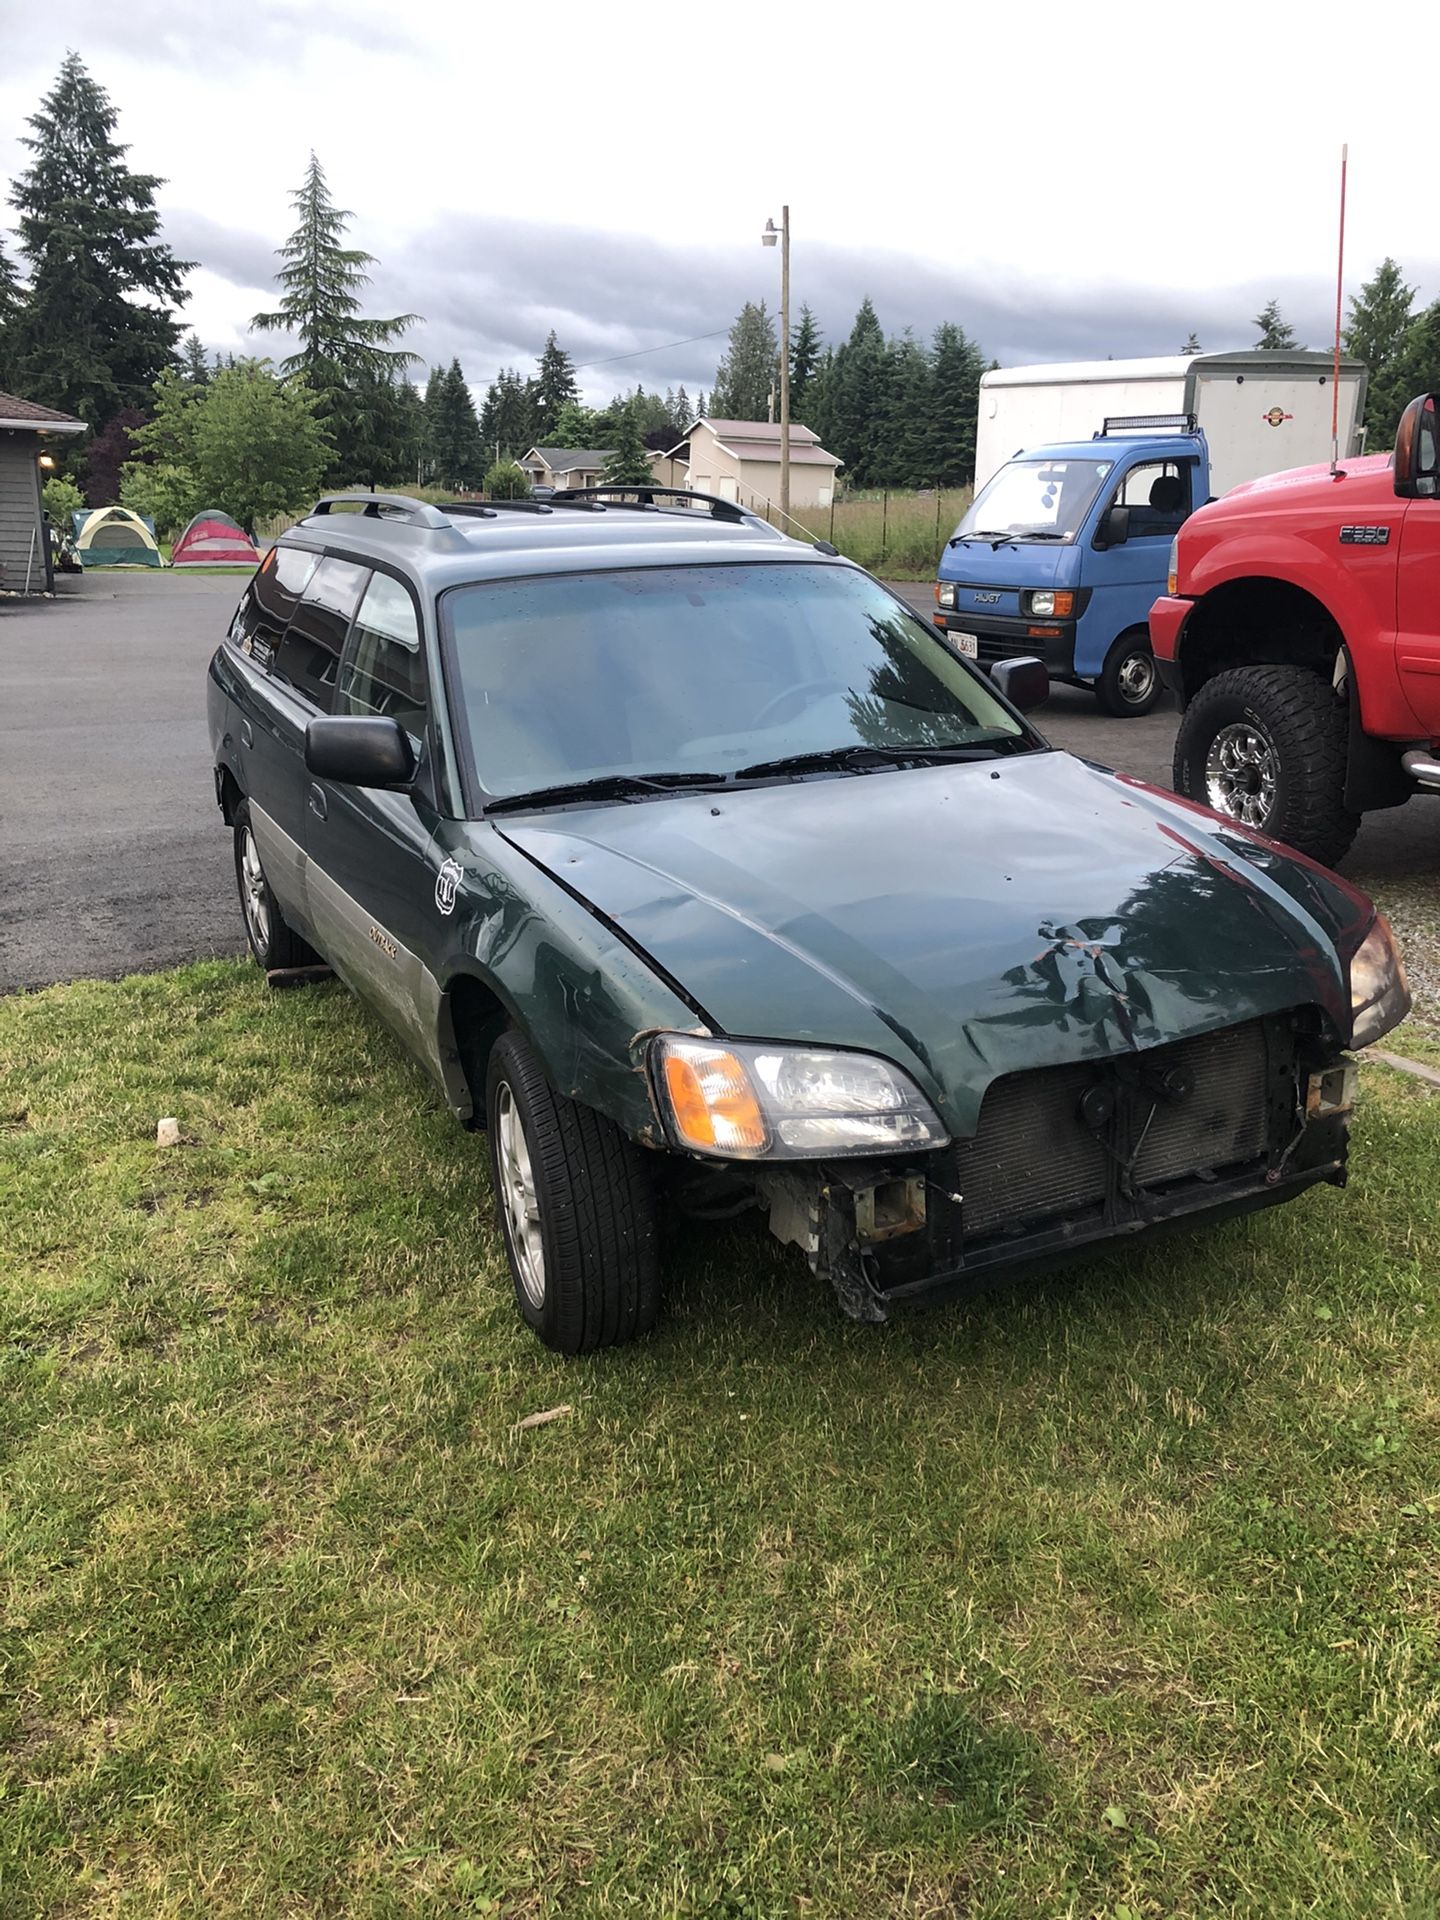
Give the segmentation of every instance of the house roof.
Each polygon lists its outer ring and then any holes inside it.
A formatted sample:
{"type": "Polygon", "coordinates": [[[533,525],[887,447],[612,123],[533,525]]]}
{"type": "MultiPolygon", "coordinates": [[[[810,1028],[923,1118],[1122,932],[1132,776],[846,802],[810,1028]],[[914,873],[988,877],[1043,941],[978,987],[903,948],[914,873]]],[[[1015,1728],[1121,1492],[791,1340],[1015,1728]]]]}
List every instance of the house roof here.
{"type": "Polygon", "coordinates": [[[45,407],[5,392],[0,392],[0,428],[25,428],[63,433],[77,433],[85,430],[86,423],[73,416],[45,407]]]}
{"type": "Polygon", "coordinates": [[[611,459],[613,450],[599,449],[577,449],[535,446],[524,458],[528,461],[534,459],[540,461],[551,471],[566,472],[601,468],[611,459]]]}
{"type": "MultiPolygon", "coordinates": [[[[700,428],[708,428],[719,443],[738,459],[775,463],[780,463],[782,449],[779,425],[775,423],[704,418],[696,423],[666,455],[677,454],[700,428]]],[[[789,429],[791,464],[814,465],[837,468],[843,463],[821,446],[817,435],[807,427],[793,421],[789,429]]]]}

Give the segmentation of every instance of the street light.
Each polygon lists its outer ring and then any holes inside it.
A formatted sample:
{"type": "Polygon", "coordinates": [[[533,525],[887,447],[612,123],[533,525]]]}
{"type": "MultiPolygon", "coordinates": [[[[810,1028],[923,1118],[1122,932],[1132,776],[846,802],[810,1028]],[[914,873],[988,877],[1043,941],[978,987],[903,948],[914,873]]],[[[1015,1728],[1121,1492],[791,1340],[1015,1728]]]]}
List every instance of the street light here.
{"type": "Polygon", "coordinates": [[[763,246],[772,247],[779,242],[781,246],[780,383],[780,422],[781,444],[780,507],[783,519],[788,523],[790,499],[789,314],[789,251],[790,243],[789,210],[787,205],[782,207],[782,220],[778,231],[773,220],[768,218],[761,236],[763,246]]]}

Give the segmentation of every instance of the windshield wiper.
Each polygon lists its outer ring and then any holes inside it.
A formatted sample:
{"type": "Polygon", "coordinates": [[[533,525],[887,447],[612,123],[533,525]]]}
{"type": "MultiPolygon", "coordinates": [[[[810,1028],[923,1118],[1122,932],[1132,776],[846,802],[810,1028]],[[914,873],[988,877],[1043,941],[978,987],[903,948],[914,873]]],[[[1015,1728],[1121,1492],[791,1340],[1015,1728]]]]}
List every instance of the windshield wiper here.
{"type": "Polygon", "coordinates": [[[612,774],[539,788],[490,800],[482,809],[486,815],[583,800],[635,799],[658,793],[678,792],[691,787],[707,787],[726,784],[727,776],[721,773],[682,771],[641,774],[612,774]]]}
{"type": "Polygon", "coordinates": [[[881,747],[860,743],[785,756],[740,768],[735,778],[742,779],[830,770],[863,770],[985,759],[1012,752],[1028,751],[1031,743],[1021,735],[995,730],[977,736],[968,742],[945,745],[916,744],[881,747]]]}
{"type": "Polygon", "coordinates": [[[1069,534],[1049,530],[1014,529],[1003,532],[993,530],[973,531],[953,536],[957,541],[983,541],[992,545],[992,550],[1003,544],[1017,544],[1038,541],[1064,541],[1069,538],[1069,534]]]}

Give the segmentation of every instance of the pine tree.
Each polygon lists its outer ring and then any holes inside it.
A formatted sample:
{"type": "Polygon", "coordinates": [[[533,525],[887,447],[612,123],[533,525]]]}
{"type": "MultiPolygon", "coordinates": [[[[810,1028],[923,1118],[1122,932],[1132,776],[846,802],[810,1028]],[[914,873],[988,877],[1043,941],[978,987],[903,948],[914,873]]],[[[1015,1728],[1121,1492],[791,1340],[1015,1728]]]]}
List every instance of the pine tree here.
{"type": "Polygon", "coordinates": [[[532,388],[532,432],[536,443],[549,444],[547,439],[564,406],[579,402],[579,389],[570,356],[558,346],[555,331],[551,330],[539,360],[537,377],[532,388]]]}
{"type": "Polygon", "coordinates": [[[802,305],[798,324],[793,328],[790,349],[790,407],[792,420],[802,419],[808,391],[821,355],[821,336],[813,314],[808,305],[802,305]]]}
{"type": "Polygon", "coordinates": [[[488,389],[480,414],[479,434],[487,459],[485,464],[524,453],[538,438],[533,428],[530,389],[515,369],[503,369],[488,389]]]}
{"type": "MultiPolygon", "coordinates": [[[[1386,391],[1387,412],[1393,410],[1396,422],[1405,404],[1417,395],[1440,390],[1440,298],[1410,319],[1401,349],[1391,364],[1386,391]]],[[[1395,421],[1376,420],[1367,406],[1367,450],[1374,453],[1386,451],[1393,442],[1395,421]]]]}
{"type": "Polygon", "coordinates": [[[369,456],[367,407],[373,398],[375,381],[406,370],[416,357],[408,350],[390,345],[420,318],[412,313],[381,320],[361,315],[360,291],[369,283],[373,255],[340,244],[353,213],[334,206],[319,159],[312,151],[303,184],[291,197],[300,223],[279,254],[283,264],[276,280],[283,293],[277,309],[255,315],[251,324],[260,331],[284,330],[298,337],[300,349],[281,364],[285,374],[301,373],[317,398],[316,417],[334,445],[334,476],[350,479],[369,456]],[[361,376],[370,376],[370,386],[361,397],[361,376]]]}
{"type": "Polygon", "coordinates": [[[623,407],[619,414],[613,449],[602,473],[602,483],[607,485],[628,486],[643,484],[654,479],[654,473],[648,458],[639,421],[632,407],[623,407]]]}
{"type": "Polygon", "coordinates": [[[865,296],[848,338],[836,351],[828,374],[826,447],[841,459],[851,483],[858,486],[879,485],[885,468],[894,404],[894,359],[887,346],[872,302],[865,296]]]}
{"type": "Polygon", "coordinates": [[[1276,300],[1271,298],[1252,322],[1260,331],[1261,337],[1256,343],[1257,349],[1279,351],[1300,349],[1300,343],[1291,326],[1283,318],[1276,300]]]}
{"type": "Polygon", "coordinates": [[[1199,353],[1203,350],[1195,331],[1191,330],[1182,346],[1181,353],[1186,355],[1199,353]]]}
{"type": "Polygon", "coordinates": [[[891,409],[874,478],[884,485],[902,487],[933,483],[930,425],[933,395],[933,378],[930,358],[908,328],[889,348],[891,363],[889,379],[891,409]]]}
{"type": "Polygon", "coordinates": [[[710,404],[714,417],[759,421],[769,417],[777,377],[778,351],[775,324],[763,301],[757,304],[747,302],[731,328],[726,353],[717,369],[710,404]]]}
{"type": "Polygon", "coordinates": [[[208,385],[211,378],[211,369],[198,335],[193,330],[186,334],[181,357],[185,380],[193,387],[202,388],[208,385]]]}
{"type": "Polygon", "coordinates": [[[0,243],[0,386],[10,381],[11,343],[14,337],[10,330],[23,308],[23,294],[17,269],[0,243]]]}
{"type": "Polygon", "coordinates": [[[422,404],[421,449],[421,470],[423,479],[434,480],[436,473],[436,436],[446,378],[445,370],[437,366],[430,369],[422,404]]]}
{"type": "Polygon", "coordinates": [[[1405,286],[1397,263],[1388,255],[1372,277],[1351,300],[1349,321],[1342,338],[1346,353],[1364,361],[1369,371],[1365,411],[1366,445],[1372,453],[1392,444],[1399,416],[1412,394],[1405,384],[1411,373],[1404,360],[1416,288],[1405,286]]]}
{"type": "Polygon", "coordinates": [[[683,383],[676,393],[671,418],[677,436],[685,434],[693,423],[694,413],[686,388],[683,383]]]}
{"type": "Polygon", "coordinates": [[[28,123],[34,132],[22,141],[33,157],[10,192],[30,277],[22,308],[4,330],[12,377],[34,401],[77,414],[99,428],[122,408],[143,408],[158,373],[174,356],[178,332],[172,309],[184,303],[183,277],[193,263],[177,260],[162,238],[154,197],[161,180],[126,167],[127,146],[113,138],[119,116],[75,52],[67,53],[54,86],[28,123]]]}
{"type": "Polygon", "coordinates": [[[435,483],[452,490],[467,491],[477,487],[488,463],[485,459],[473,399],[457,357],[437,381],[432,375],[433,400],[427,391],[427,420],[430,455],[435,483]]]}
{"type": "Polygon", "coordinates": [[[578,402],[571,402],[564,407],[550,429],[550,438],[538,443],[564,449],[593,449],[598,445],[596,415],[592,410],[578,402]]]}
{"type": "Polygon", "coordinates": [[[695,416],[696,420],[708,417],[710,410],[705,391],[701,390],[698,395],[695,405],[695,416]]]}

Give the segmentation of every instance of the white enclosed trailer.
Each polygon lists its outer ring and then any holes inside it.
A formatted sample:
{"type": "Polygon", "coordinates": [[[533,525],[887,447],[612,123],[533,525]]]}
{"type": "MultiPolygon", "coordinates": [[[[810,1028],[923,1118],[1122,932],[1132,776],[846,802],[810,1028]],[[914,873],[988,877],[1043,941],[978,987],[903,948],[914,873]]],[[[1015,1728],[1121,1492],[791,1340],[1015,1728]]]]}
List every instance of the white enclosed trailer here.
{"type": "MultiPolygon", "coordinates": [[[[1192,415],[1208,442],[1213,495],[1266,474],[1330,459],[1333,356],[1322,352],[1253,350],[1241,352],[1042,365],[991,370],[981,379],[976,448],[976,492],[1016,452],[1049,444],[1089,440],[1108,419],[1192,415]]],[[[1362,362],[1341,358],[1340,370],[1339,445],[1342,459],[1357,453],[1367,374],[1362,362]]]]}

